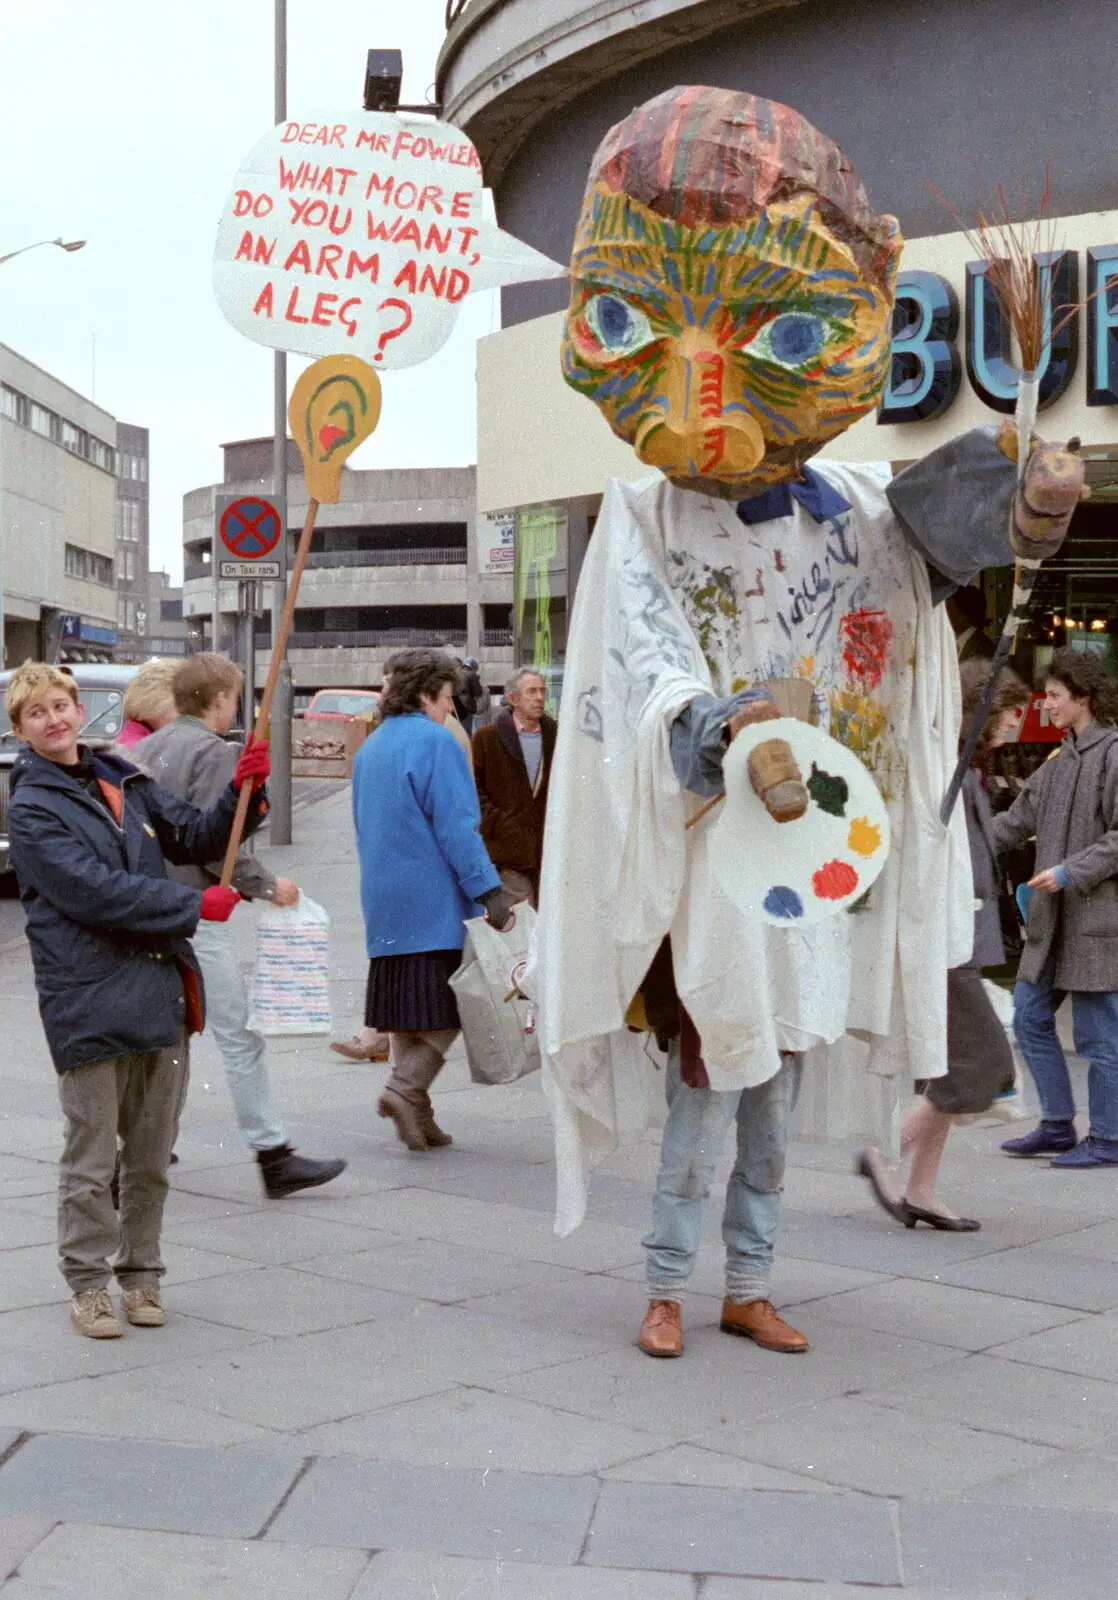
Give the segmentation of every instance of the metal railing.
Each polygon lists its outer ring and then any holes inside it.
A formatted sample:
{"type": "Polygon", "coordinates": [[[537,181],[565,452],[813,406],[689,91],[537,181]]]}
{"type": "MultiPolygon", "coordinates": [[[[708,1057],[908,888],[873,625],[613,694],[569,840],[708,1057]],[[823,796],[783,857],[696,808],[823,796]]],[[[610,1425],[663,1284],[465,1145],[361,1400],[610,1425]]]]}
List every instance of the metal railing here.
{"type": "Polygon", "coordinates": [[[421,547],[409,549],[377,549],[310,552],[306,567],[319,569],[340,568],[428,566],[435,565],[465,565],[467,560],[466,547],[421,547]]]}
{"type": "Polygon", "coordinates": [[[445,13],[445,26],[448,31],[465,9],[470,0],[446,0],[445,13]]]}
{"type": "MultiPolygon", "coordinates": [[[[456,649],[464,649],[467,642],[467,630],[384,629],[380,630],[348,630],[294,631],[289,638],[289,649],[303,649],[374,648],[390,650],[411,647],[437,648],[447,646],[456,649]]],[[[272,641],[270,632],[256,633],[255,639],[256,649],[270,650],[272,641]]]]}
{"type": "Polygon", "coordinates": [[[514,643],[514,630],[510,628],[494,628],[484,629],[482,633],[482,645],[490,647],[511,647],[514,643]]]}

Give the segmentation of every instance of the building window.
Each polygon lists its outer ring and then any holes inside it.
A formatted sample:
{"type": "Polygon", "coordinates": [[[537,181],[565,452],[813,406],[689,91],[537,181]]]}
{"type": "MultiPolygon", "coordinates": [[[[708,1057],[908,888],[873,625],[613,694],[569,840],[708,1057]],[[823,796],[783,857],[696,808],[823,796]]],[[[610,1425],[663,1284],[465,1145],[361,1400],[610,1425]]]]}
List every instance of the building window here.
{"type": "Polygon", "coordinates": [[[178,622],[183,620],[183,603],[181,599],[174,600],[164,600],[160,602],[160,609],[161,621],[166,622],[171,621],[178,622]]]}
{"type": "Polygon", "coordinates": [[[17,391],[5,385],[0,390],[0,414],[26,426],[28,419],[28,403],[26,397],[17,391]]]}
{"type": "Polygon", "coordinates": [[[132,582],[135,578],[135,562],[136,552],[132,547],[122,551],[123,569],[123,577],[125,581],[132,582]]]}
{"type": "Polygon", "coordinates": [[[63,419],[61,423],[61,442],[65,448],[75,453],[84,455],[86,453],[83,443],[83,431],[73,424],[63,419]]]}
{"type": "Polygon", "coordinates": [[[94,582],[111,587],[114,582],[114,568],[112,560],[98,554],[67,543],[65,547],[64,563],[67,576],[94,582]]]}
{"type": "Polygon", "coordinates": [[[54,425],[55,419],[52,412],[32,401],[29,408],[29,425],[32,430],[45,437],[50,438],[54,436],[54,425]]]}

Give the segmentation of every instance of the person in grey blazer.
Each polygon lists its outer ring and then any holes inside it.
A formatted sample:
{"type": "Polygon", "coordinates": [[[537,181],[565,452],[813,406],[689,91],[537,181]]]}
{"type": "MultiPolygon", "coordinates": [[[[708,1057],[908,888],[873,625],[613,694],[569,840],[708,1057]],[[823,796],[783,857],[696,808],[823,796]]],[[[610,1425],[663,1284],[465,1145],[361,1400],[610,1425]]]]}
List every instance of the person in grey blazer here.
{"type": "Polygon", "coordinates": [[[996,847],[1002,852],[1036,834],[1036,875],[1031,879],[1025,943],[1014,998],[1016,1039],[1038,1090],[1042,1121],[1030,1134],[1004,1142],[1001,1149],[1015,1156],[1053,1155],[1053,1168],[1118,1167],[1118,727],[1118,690],[1097,656],[1067,648],[1055,653],[1046,675],[1046,709],[1050,723],[1066,733],[1057,755],[1038,768],[1012,807],[993,822],[996,847]],[[1072,996],[1075,1049],[1088,1063],[1089,1133],[1077,1143],[1074,1098],[1064,1053],[1057,1034],[1055,1014],[1068,993],[1072,996]]]}
{"type": "MultiPolygon", "coordinates": [[[[856,1169],[871,1182],[876,1199],[890,1215],[910,1229],[920,1222],[942,1231],[978,1231],[980,1223],[957,1215],[936,1196],[940,1164],[955,1114],[985,1112],[1013,1075],[1012,1056],[1006,1034],[983,985],[982,968],[1002,966],[1006,959],[1000,919],[995,824],[981,771],[987,753],[1012,738],[1031,693],[1023,681],[1008,669],[1002,675],[978,743],[974,765],[966,774],[961,792],[970,850],[975,901],[974,945],[968,962],[947,972],[947,1075],[928,1081],[919,1100],[903,1119],[900,1138],[902,1160],[911,1155],[911,1165],[902,1196],[886,1166],[882,1152],[871,1148],[861,1153],[856,1169]]],[[[961,663],[963,722],[960,743],[965,742],[991,673],[991,661],[979,656],[961,663]]]]}
{"type": "MultiPolygon", "coordinates": [[[[344,1159],[312,1160],[295,1153],[274,1111],[263,1037],[249,1027],[245,987],[236,963],[228,927],[222,925],[214,938],[202,924],[192,943],[201,968],[208,1002],[208,1022],[221,1051],[240,1129],[256,1156],[267,1197],[278,1198],[331,1181],[345,1169],[344,1159]]],[[[197,805],[201,796],[214,797],[228,782],[240,748],[224,741],[235,717],[243,677],[234,663],[221,655],[201,653],[185,659],[176,669],[171,686],[178,716],[135,745],[129,754],[166,790],[197,805]]],[[[291,879],[278,878],[243,848],[237,858],[232,885],[244,899],[265,899],[279,906],[297,903],[300,889],[291,879]]],[[[167,866],[170,877],[202,889],[219,880],[220,863],[205,867],[167,866]]]]}

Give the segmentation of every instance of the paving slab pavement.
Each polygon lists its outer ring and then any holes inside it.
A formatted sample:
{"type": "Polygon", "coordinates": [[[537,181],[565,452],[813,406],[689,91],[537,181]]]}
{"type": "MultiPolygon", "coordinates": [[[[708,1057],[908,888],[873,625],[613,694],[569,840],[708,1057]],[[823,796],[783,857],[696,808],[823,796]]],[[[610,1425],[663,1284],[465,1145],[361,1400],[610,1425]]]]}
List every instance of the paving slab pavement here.
{"type": "MultiPolygon", "coordinates": [[[[684,1360],[652,1363],[633,1344],[642,1306],[642,1244],[659,1142],[655,1128],[618,1151],[596,1178],[589,1222],[567,1241],[553,1235],[550,1126],[537,1078],[498,1090],[474,1086],[457,1048],[437,1088],[440,1118],[456,1137],[452,1148],[419,1158],[402,1150],[374,1109],[385,1067],[348,1064],[315,1039],[275,1040],[270,1050],[277,1105],[300,1149],[350,1158],[336,1183],[280,1203],[267,1202],[232,1122],[222,1066],[208,1037],[198,1043],[166,1220],[168,1327],[97,1345],[72,1333],[54,1257],[55,1163],[61,1135],[53,1076],[38,1027],[27,947],[16,937],[0,948],[0,1596],[21,1600],[110,1592],[129,1600],[309,1594],[320,1600],[852,1600],[891,1593],[913,1600],[1034,1600],[1111,1594],[1118,1503],[1118,1174],[1066,1174],[999,1155],[1000,1128],[960,1129],[947,1150],[944,1192],[984,1222],[978,1235],[905,1232],[877,1212],[843,1149],[794,1145],[774,1299],[812,1339],[811,1353],[791,1361],[719,1333],[719,1211],[712,1209],[687,1309],[684,1360]]],[[[340,790],[297,817],[298,845],[269,856],[332,913],[331,985],[339,1036],[358,1025],[365,967],[346,794],[340,790]]],[[[239,961],[251,964],[252,912],[234,918],[239,961]]]]}

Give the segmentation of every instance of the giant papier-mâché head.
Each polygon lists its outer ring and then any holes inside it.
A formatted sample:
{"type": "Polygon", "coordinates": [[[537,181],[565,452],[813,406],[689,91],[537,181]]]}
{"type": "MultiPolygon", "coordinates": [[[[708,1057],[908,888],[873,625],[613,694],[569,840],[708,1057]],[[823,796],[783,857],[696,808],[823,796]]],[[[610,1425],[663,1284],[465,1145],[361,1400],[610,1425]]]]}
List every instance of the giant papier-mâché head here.
{"type": "Polygon", "coordinates": [[[608,132],[593,160],[573,250],[572,293],[561,350],[565,380],[596,403],[616,434],[631,443],[639,456],[680,486],[741,499],[800,475],[805,461],[874,406],[888,373],[894,284],[902,237],[896,218],[873,212],[861,183],[840,150],[793,109],[749,94],[703,87],[674,88],[639,108],[608,132]]]}

